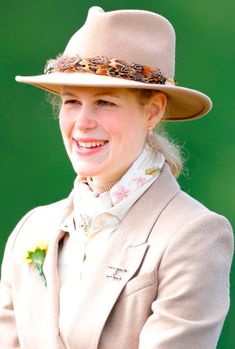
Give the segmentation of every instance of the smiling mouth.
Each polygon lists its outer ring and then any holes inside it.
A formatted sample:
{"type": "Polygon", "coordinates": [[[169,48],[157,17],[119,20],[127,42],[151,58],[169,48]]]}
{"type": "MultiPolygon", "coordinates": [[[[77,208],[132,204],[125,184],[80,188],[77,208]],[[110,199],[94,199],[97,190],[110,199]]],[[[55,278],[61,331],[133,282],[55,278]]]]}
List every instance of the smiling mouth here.
{"type": "Polygon", "coordinates": [[[102,140],[94,141],[81,141],[74,139],[74,141],[75,141],[77,145],[80,150],[85,150],[101,148],[103,146],[109,142],[107,141],[102,140]]]}
{"type": "Polygon", "coordinates": [[[84,148],[88,149],[91,148],[95,148],[100,147],[107,143],[107,141],[97,141],[93,142],[95,141],[91,142],[81,142],[77,141],[77,143],[80,148],[84,148]]]}

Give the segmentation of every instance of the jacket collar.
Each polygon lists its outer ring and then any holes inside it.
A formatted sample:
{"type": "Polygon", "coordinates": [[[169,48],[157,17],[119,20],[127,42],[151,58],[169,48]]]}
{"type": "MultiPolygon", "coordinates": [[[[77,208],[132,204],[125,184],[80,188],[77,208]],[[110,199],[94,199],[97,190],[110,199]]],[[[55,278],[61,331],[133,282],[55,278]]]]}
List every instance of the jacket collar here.
{"type": "Polygon", "coordinates": [[[120,225],[120,229],[122,232],[126,241],[129,246],[137,246],[142,244],[146,242],[151,231],[153,226],[164,209],[168,204],[180,190],[179,185],[173,176],[169,167],[167,164],[165,164],[162,171],[160,177],[153,184],[139,199],[134,205],[120,225]]]}

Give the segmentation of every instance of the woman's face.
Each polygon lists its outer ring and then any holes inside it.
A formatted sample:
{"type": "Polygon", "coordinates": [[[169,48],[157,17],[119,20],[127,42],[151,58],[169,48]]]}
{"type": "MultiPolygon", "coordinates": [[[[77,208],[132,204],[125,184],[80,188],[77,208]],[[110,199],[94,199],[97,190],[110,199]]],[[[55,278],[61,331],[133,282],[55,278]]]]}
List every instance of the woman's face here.
{"type": "Polygon", "coordinates": [[[141,106],[138,102],[135,94],[128,89],[76,87],[64,87],[62,95],[62,105],[59,117],[62,136],[68,154],[76,173],[83,177],[89,176],[98,183],[106,183],[117,180],[121,177],[139,155],[143,149],[147,133],[150,126],[154,126],[150,116],[150,109],[145,106],[141,106]]]}

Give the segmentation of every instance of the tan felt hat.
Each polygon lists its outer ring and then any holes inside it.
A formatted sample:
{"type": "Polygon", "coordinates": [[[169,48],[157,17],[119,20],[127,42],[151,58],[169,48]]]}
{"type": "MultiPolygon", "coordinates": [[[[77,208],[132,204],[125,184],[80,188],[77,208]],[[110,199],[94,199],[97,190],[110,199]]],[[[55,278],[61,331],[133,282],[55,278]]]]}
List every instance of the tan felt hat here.
{"type": "Polygon", "coordinates": [[[210,98],[201,92],[176,85],[174,80],[175,60],[175,30],[168,20],[157,14],[148,11],[138,10],[122,10],[105,12],[99,7],[90,7],[85,24],[72,36],[67,45],[63,54],[54,59],[48,61],[43,75],[31,76],[17,76],[16,81],[31,84],[56,94],[60,94],[64,86],[102,87],[152,89],[162,91],[168,96],[166,119],[174,121],[198,118],[208,113],[212,105],[210,98]]]}

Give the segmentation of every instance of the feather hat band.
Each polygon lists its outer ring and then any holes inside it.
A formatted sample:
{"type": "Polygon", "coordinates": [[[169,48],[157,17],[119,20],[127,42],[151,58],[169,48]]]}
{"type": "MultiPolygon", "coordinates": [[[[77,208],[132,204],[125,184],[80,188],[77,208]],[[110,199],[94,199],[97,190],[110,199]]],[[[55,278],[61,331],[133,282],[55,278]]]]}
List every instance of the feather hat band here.
{"type": "Polygon", "coordinates": [[[90,8],[85,23],[70,39],[65,49],[64,53],[48,61],[43,74],[34,76],[17,76],[16,81],[31,84],[56,94],[60,94],[64,86],[99,87],[151,89],[162,91],[167,95],[168,103],[165,118],[173,121],[180,120],[193,119],[205,115],[211,108],[212,104],[210,98],[199,91],[176,85],[174,78],[175,62],[175,32],[168,20],[157,14],[148,11],[138,10],[123,10],[104,12],[99,6],[90,8]]]}

